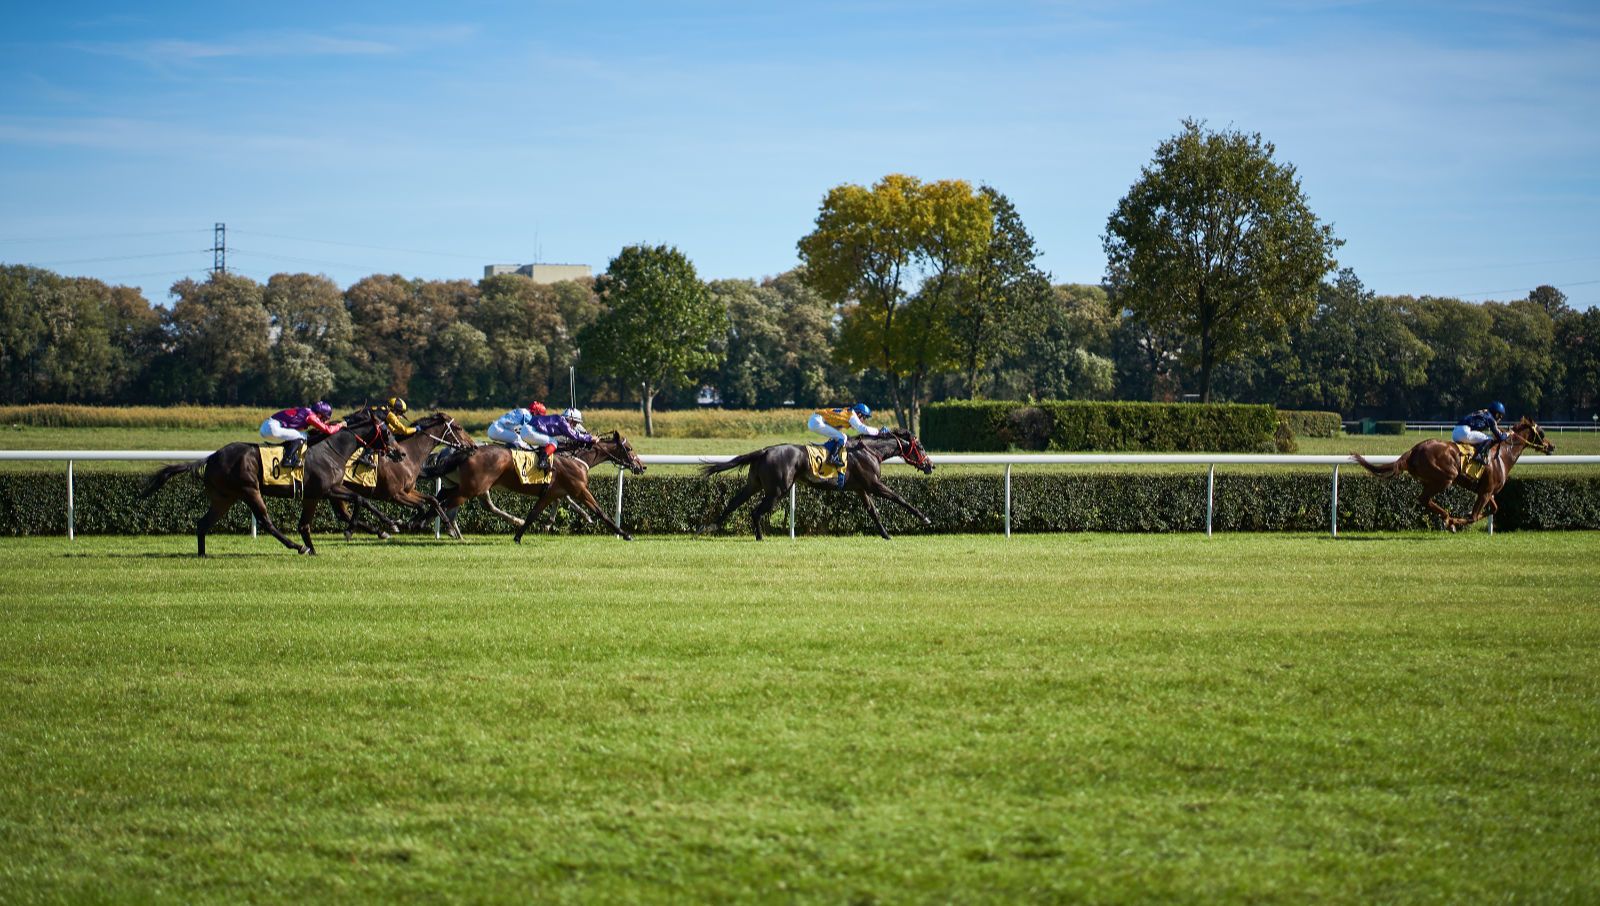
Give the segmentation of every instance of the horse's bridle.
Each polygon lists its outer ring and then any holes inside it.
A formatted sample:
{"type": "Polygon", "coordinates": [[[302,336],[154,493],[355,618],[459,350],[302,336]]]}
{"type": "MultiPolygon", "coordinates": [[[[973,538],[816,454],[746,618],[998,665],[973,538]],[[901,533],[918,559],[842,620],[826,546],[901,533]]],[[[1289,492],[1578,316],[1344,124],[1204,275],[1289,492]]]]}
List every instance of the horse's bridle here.
{"type": "Polygon", "coordinates": [[[438,445],[442,445],[457,449],[472,449],[477,445],[469,440],[463,441],[457,439],[458,426],[453,419],[445,418],[442,422],[446,429],[444,438],[436,435],[425,429],[423,433],[438,445]]]}
{"type": "Polygon", "coordinates": [[[1535,425],[1529,425],[1529,438],[1515,432],[1515,428],[1509,432],[1511,436],[1521,441],[1525,447],[1534,448],[1548,455],[1552,445],[1546,438],[1543,438],[1543,432],[1535,425]],[[1541,438],[1537,443],[1531,437],[1534,431],[1538,431],[1541,438]]]}
{"type": "MultiPolygon", "coordinates": [[[[634,463],[617,455],[601,445],[598,438],[593,446],[600,449],[607,461],[637,474],[643,469],[636,469],[634,463]]],[[[615,442],[615,449],[620,450],[623,446],[621,435],[614,432],[615,442]]]]}
{"type": "Polygon", "coordinates": [[[890,433],[897,445],[896,455],[908,464],[920,470],[928,465],[926,454],[918,452],[918,446],[913,442],[907,443],[897,434],[890,433]],[[915,461],[905,454],[908,449],[919,454],[915,461]]]}

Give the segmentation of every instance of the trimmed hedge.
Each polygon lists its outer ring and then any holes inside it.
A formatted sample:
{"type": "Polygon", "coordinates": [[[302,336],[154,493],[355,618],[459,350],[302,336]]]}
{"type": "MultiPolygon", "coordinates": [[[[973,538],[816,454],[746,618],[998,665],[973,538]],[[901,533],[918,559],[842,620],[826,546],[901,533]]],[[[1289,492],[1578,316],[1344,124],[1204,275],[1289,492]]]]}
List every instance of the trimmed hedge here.
{"type": "MultiPolygon", "coordinates": [[[[1201,531],[1205,523],[1205,474],[1192,474],[1155,473],[1013,474],[1013,530],[1023,532],[1092,531],[1119,532],[1201,531]]],[[[204,505],[197,481],[180,476],[149,501],[136,499],[146,476],[126,473],[88,473],[76,477],[76,530],[85,534],[191,534],[204,505]]],[[[1225,531],[1326,531],[1329,515],[1330,475],[1291,473],[1217,474],[1213,528],[1225,531]]],[[[895,505],[881,500],[878,508],[892,534],[993,533],[1003,529],[1004,498],[1001,476],[892,476],[887,482],[935,520],[928,530],[895,505]]],[[[667,534],[698,531],[743,484],[740,477],[669,476],[629,479],[625,485],[624,524],[632,532],[667,534]]],[[[1497,529],[1600,529],[1600,477],[1513,477],[1501,495],[1497,529]]],[[[1340,478],[1340,530],[1394,530],[1424,528],[1428,523],[1416,502],[1418,486],[1411,480],[1390,481],[1345,472],[1340,478]]],[[[65,476],[54,471],[0,473],[0,535],[65,534],[65,476]]],[[[798,496],[797,531],[806,535],[871,533],[871,522],[855,496],[803,489],[798,496]]],[[[473,503],[462,512],[461,529],[477,533],[509,533],[511,528],[473,503]]],[[[269,499],[271,518],[292,536],[299,504],[269,499]]],[[[238,504],[217,532],[248,532],[248,512],[238,504]]],[[[495,494],[499,506],[522,516],[532,502],[505,491],[495,494]]],[[[614,477],[596,475],[591,487],[603,504],[614,500],[614,477]]],[[[557,522],[565,529],[583,533],[605,532],[603,525],[583,525],[564,509],[557,522]]],[[[1455,488],[1442,499],[1456,513],[1466,513],[1473,495],[1455,488]]],[[[727,524],[730,534],[750,531],[748,504],[727,524]]],[[[328,507],[319,507],[318,532],[336,531],[328,507]]],[[[786,531],[786,507],[780,505],[770,519],[774,531],[786,531]]]]}
{"type": "Polygon", "coordinates": [[[1343,420],[1340,414],[1335,412],[1302,410],[1279,410],[1280,417],[1285,420],[1296,437],[1334,438],[1343,434],[1343,420]]]}
{"type": "Polygon", "coordinates": [[[1003,451],[1007,449],[1118,452],[1272,452],[1283,448],[1277,439],[1278,418],[1275,409],[1267,405],[1064,401],[1028,403],[997,401],[954,401],[929,405],[923,411],[920,436],[928,448],[938,450],[1003,451]]]}
{"type": "Polygon", "coordinates": [[[1405,421],[1389,421],[1377,421],[1374,426],[1374,433],[1378,435],[1404,435],[1405,431],[1405,421]]]}

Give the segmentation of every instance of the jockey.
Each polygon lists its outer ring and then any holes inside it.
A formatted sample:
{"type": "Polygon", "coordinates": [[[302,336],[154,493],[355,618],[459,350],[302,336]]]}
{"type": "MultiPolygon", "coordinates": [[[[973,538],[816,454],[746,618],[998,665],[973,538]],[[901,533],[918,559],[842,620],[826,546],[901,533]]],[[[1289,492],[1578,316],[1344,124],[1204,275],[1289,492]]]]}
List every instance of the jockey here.
{"type": "Polygon", "coordinates": [[[279,467],[292,468],[300,465],[300,453],[308,439],[307,428],[327,435],[337,432],[343,425],[338,423],[329,424],[326,420],[332,417],[332,406],[324,401],[318,401],[310,407],[294,407],[278,411],[264,421],[260,428],[260,435],[265,440],[284,444],[285,452],[279,467]]]}
{"type": "Polygon", "coordinates": [[[547,411],[542,402],[533,401],[527,407],[510,410],[490,425],[487,432],[490,438],[517,449],[539,451],[542,467],[554,446],[551,438],[534,427],[535,418],[545,416],[547,411]]]}
{"type": "Polygon", "coordinates": [[[869,407],[860,402],[849,408],[827,408],[815,410],[807,422],[808,429],[829,439],[825,444],[829,457],[829,462],[836,466],[844,467],[843,451],[847,439],[842,430],[846,426],[862,434],[870,436],[877,435],[882,429],[865,424],[863,419],[870,418],[872,413],[869,407]]]}
{"type": "Polygon", "coordinates": [[[1506,441],[1508,435],[1499,428],[1499,419],[1505,416],[1506,410],[1502,402],[1494,401],[1485,409],[1475,411],[1461,418],[1456,425],[1452,434],[1452,440],[1459,443],[1471,443],[1477,447],[1472,459],[1481,464],[1486,463],[1487,453],[1494,443],[1506,441]]]}
{"type": "Polygon", "coordinates": [[[584,430],[582,413],[574,408],[570,408],[557,415],[544,415],[534,420],[538,430],[552,437],[565,437],[587,446],[593,445],[597,440],[584,430]]]}
{"type": "Polygon", "coordinates": [[[413,426],[403,416],[408,412],[408,405],[403,398],[396,396],[391,398],[379,408],[383,413],[384,420],[393,435],[398,439],[408,437],[416,433],[418,429],[413,426]]]}

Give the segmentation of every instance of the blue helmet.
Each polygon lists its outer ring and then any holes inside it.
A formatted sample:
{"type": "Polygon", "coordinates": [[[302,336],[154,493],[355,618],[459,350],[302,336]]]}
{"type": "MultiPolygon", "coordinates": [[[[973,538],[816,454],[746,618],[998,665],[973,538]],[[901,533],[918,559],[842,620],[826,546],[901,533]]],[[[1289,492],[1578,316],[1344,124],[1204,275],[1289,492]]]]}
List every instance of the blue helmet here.
{"type": "Polygon", "coordinates": [[[857,403],[852,407],[852,411],[857,415],[863,419],[871,417],[872,413],[871,409],[866,405],[862,403],[857,403]]]}
{"type": "Polygon", "coordinates": [[[1489,411],[1500,417],[1504,417],[1506,414],[1506,409],[1503,403],[1499,401],[1494,401],[1488,406],[1489,411]]]}

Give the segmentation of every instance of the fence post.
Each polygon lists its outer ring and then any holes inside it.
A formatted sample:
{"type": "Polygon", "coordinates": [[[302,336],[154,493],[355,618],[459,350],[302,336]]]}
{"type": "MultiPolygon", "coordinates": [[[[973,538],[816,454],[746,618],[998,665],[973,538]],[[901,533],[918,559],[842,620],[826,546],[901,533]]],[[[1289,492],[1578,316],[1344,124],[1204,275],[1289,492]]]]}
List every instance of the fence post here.
{"type": "MultiPolygon", "coordinates": [[[[441,521],[440,517],[436,515],[434,528],[436,541],[441,538],[441,521]]],[[[442,477],[435,479],[435,484],[434,495],[436,500],[442,490],[442,477]]]]}
{"type": "Polygon", "coordinates": [[[67,462],[67,498],[66,502],[67,512],[67,534],[69,541],[75,540],[74,513],[74,463],[70,458],[67,462]]]}
{"type": "Polygon", "coordinates": [[[615,523],[620,529],[622,525],[623,494],[625,474],[625,470],[619,466],[617,473],[616,502],[615,507],[615,523]]]}
{"type": "Polygon", "coordinates": [[[256,517],[253,512],[250,515],[250,534],[253,539],[258,537],[258,526],[256,517]]]}
{"type": "Polygon", "coordinates": [[[1212,536],[1213,528],[1214,502],[1214,485],[1215,463],[1210,463],[1208,467],[1206,490],[1207,501],[1206,508],[1206,520],[1205,533],[1208,538],[1212,536]]]}
{"type": "Polygon", "coordinates": [[[1337,510],[1338,506],[1340,465],[1336,463],[1333,467],[1331,495],[1330,522],[1331,536],[1336,538],[1338,533],[1337,510]]]}
{"type": "Polygon", "coordinates": [[[1494,536],[1494,514],[1489,514],[1487,518],[1487,527],[1489,536],[1494,536]]]}
{"type": "Polygon", "coordinates": [[[789,498],[789,535],[792,541],[796,536],[796,485],[791,483],[789,498]]]}
{"type": "Polygon", "coordinates": [[[1004,480],[1004,527],[1005,537],[1009,539],[1011,535],[1011,513],[1012,491],[1011,481],[1012,463],[1007,463],[1005,467],[1004,480]]]}

